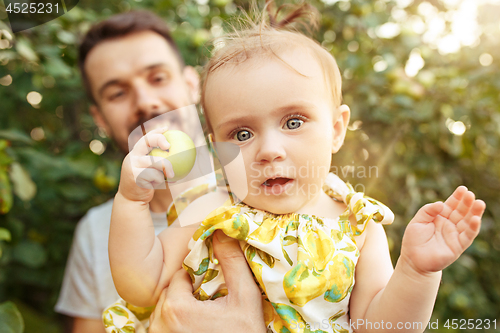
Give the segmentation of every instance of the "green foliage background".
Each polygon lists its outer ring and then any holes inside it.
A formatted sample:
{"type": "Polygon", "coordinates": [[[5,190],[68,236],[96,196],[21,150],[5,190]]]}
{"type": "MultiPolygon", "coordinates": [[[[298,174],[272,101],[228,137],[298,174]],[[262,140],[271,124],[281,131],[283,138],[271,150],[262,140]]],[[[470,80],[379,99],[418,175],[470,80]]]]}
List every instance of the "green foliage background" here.
{"type": "MultiPolygon", "coordinates": [[[[397,259],[405,226],[419,207],[428,202],[445,199],[457,185],[464,184],[487,203],[480,236],[458,261],[445,270],[433,317],[441,322],[439,331],[449,331],[441,326],[448,319],[497,319],[497,328],[500,323],[500,230],[499,219],[500,161],[498,156],[500,135],[500,49],[498,40],[483,34],[479,44],[445,56],[423,42],[422,35],[405,28],[395,38],[378,38],[374,32],[378,26],[391,21],[396,3],[390,0],[357,0],[327,3],[312,0],[322,14],[321,26],[315,37],[335,56],[342,71],[344,100],[352,109],[351,129],[341,152],[334,156],[335,170],[370,195],[389,205],[396,214],[396,223],[386,228],[393,258],[397,259]],[[416,77],[407,77],[404,68],[411,52],[417,47],[426,64],[416,77]],[[448,118],[466,124],[466,132],[461,136],[453,135],[446,126],[448,118]],[[481,67],[478,59],[483,52],[493,56],[493,64],[481,67]],[[376,73],[373,64],[384,60],[388,68],[376,73]]],[[[76,223],[88,209],[112,197],[117,185],[121,156],[110,141],[99,134],[87,111],[87,104],[76,65],[77,43],[90,25],[113,14],[139,8],[151,9],[167,21],[189,65],[203,65],[208,53],[205,43],[226,26],[225,21],[239,12],[239,5],[248,9],[248,2],[228,0],[182,1],[178,0],[115,0],[107,1],[81,0],[78,6],[62,17],[38,27],[13,35],[10,31],[4,7],[0,0],[1,37],[0,64],[0,304],[0,318],[9,318],[14,332],[41,332],[63,332],[63,318],[53,311],[60,287],[67,257],[76,223]],[[100,157],[90,151],[90,140],[100,140],[108,147],[100,157]],[[27,102],[27,94],[32,91],[40,93],[44,99],[34,107],[27,102]],[[19,321],[19,310],[24,321],[19,321]]],[[[403,10],[409,15],[419,15],[417,9],[421,1],[416,0],[403,10]]],[[[437,0],[431,3],[442,12],[447,8],[437,0]]]]}

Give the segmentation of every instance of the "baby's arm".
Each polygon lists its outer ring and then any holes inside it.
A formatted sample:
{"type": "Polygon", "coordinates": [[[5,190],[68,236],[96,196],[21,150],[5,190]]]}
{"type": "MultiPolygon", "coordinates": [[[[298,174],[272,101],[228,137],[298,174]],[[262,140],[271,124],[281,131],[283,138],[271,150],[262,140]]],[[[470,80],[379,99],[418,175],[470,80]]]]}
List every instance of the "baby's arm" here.
{"type": "Polygon", "coordinates": [[[350,312],[355,332],[380,331],[402,328],[409,332],[423,332],[431,316],[441,277],[441,270],[455,261],[472,242],[479,232],[481,217],[485,207],[484,202],[475,199],[474,194],[461,186],[443,203],[439,202],[423,206],[409,224],[403,238],[401,254],[393,274],[384,230],[381,226],[371,222],[366,231],[367,235],[356,269],[356,283],[351,297],[350,312]]]}
{"type": "Polygon", "coordinates": [[[111,219],[115,225],[110,230],[109,249],[110,263],[114,284],[120,296],[128,302],[137,306],[150,306],[155,305],[163,289],[168,286],[171,278],[175,272],[182,268],[182,262],[188,253],[188,243],[195,231],[198,224],[187,227],[180,227],[177,221],[156,237],[150,214],[142,214],[142,207],[117,196],[114,205],[117,209],[128,205],[128,209],[115,213],[115,208],[111,219]]]}
{"type": "Polygon", "coordinates": [[[155,189],[166,188],[165,183],[164,172],[173,177],[173,171],[171,165],[167,160],[156,157],[147,156],[152,147],[158,146],[163,149],[168,149],[170,145],[162,134],[166,130],[162,128],[150,132],[139,140],[123,162],[119,187],[114,201],[111,220],[109,244],[109,252],[111,269],[115,285],[118,292],[126,301],[138,306],[154,305],[158,296],[157,288],[165,265],[172,260],[176,262],[175,257],[181,255],[181,251],[176,249],[187,249],[187,243],[193,231],[182,228],[174,228],[169,232],[177,237],[169,236],[169,249],[173,249],[165,259],[161,241],[155,235],[153,224],[149,209],[149,202],[153,199],[155,189]]]}

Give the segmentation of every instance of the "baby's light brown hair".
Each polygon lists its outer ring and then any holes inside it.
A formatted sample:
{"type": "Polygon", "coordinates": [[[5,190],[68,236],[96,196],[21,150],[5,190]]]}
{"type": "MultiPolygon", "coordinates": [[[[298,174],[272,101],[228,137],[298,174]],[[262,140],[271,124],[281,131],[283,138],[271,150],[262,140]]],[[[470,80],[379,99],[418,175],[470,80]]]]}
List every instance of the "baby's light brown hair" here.
{"type": "MultiPolygon", "coordinates": [[[[265,11],[253,15],[257,18],[252,20],[249,15],[239,20],[243,28],[239,29],[233,26],[233,32],[227,34],[215,39],[213,55],[203,69],[201,76],[202,81],[201,104],[205,115],[207,115],[205,100],[205,90],[211,74],[218,70],[227,66],[236,66],[250,59],[270,57],[276,57],[299,74],[303,75],[283,60],[280,56],[283,52],[300,48],[310,52],[317,60],[323,70],[325,83],[332,96],[332,104],[335,109],[341,104],[341,75],[334,57],[317,42],[300,32],[299,28],[301,27],[310,33],[317,28],[319,17],[317,10],[309,4],[286,4],[276,8],[273,0],[266,0],[265,11]],[[278,20],[279,12],[288,12],[283,19],[278,20]]],[[[208,132],[212,131],[208,117],[206,117],[208,132]]]]}

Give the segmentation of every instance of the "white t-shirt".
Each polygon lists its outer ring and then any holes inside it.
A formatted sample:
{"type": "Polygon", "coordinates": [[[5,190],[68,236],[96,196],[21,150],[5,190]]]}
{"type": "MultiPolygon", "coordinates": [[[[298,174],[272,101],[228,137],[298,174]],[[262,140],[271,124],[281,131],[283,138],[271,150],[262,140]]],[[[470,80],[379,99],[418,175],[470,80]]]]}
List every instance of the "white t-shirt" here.
{"type": "MultiPolygon", "coordinates": [[[[55,307],[55,311],[69,316],[93,319],[101,319],[103,310],[119,298],[112,279],[108,254],[108,241],[113,199],[91,209],[87,213],[79,222],[76,229],[66,268],[62,286],[58,301],[55,307]]],[[[168,225],[165,213],[151,213],[156,235],[164,230],[168,225]]]]}

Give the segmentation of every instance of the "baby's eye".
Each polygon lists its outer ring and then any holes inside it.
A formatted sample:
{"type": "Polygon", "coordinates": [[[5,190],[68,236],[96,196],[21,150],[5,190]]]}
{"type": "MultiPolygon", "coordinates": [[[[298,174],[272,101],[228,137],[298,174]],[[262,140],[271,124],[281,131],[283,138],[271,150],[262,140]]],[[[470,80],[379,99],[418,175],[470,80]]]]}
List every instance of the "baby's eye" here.
{"type": "Polygon", "coordinates": [[[234,137],[235,137],[236,140],[241,141],[245,141],[251,138],[252,136],[252,134],[247,130],[241,130],[237,132],[234,137]]]}
{"type": "Polygon", "coordinates": [[[300,127],[304,122],[303,120],[296,118],[292,118],[288,120],[287,119],[286,126],[289,129],[296,129],[300,127]]]}

